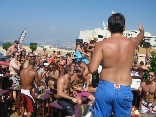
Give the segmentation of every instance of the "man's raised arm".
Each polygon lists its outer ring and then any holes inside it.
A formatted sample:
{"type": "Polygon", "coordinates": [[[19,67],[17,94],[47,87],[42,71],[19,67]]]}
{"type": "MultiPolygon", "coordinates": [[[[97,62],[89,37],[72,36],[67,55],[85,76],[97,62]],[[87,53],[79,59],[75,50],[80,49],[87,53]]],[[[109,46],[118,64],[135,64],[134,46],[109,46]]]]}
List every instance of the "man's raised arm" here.
{"type": "Polygon", "coordinates": [[[140,23],[138,24],[139,30],[140,32],[136,38],[132,38],[133,42],[134,40],[135,46],[136,47],[138,47],[142,40],[143,40],[144,36],[144,30],[141,24],[140,23]]]}
{"type": "Polygon", "coordinates": [[[11,52],[12,46],[10,46],[6,52],[6,56],[11,56],[12,52],[12,50],[11,52]]]}

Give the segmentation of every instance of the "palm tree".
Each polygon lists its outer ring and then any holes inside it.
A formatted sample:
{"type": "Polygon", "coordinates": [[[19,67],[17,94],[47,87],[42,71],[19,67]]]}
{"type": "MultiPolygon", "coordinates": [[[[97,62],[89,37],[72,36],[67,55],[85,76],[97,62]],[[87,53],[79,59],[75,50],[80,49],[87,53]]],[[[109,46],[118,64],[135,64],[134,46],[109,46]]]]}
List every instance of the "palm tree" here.
{"type": "Polygon", "coordinates": [[[7,51],[10,46],[11,46],[13,45],[9,42],[5,42],[5,44],[4,42],[2,46],[3,48],[4,49],[7,51]]]}
{"type": "Polygon", "coordinates": [[[35,44],[30,44],[29,48],[33,51],[32,52],[36,50],[37,49],[37,45],[35,44]]]}

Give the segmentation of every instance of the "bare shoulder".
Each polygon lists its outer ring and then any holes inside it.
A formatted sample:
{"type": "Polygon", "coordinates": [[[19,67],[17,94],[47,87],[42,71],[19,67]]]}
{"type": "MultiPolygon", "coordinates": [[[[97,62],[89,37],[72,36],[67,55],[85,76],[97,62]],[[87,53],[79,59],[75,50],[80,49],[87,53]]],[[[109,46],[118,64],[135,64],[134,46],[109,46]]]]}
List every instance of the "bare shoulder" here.
{"type": "Polygon", "coordinates": [[[106,41],[109,39],[104,39],[106,40],[99,41],[96,45],[98,47],[100,46],[98,45],[102,45],[108,42],[106,41]]]}
{"type": "Polygon", "coordinates": [[[25,68],[23,68],[20,72],[22,73],[23,72],[27,69],[25,68]]]}
{"type": "Polygon", "coordinates": [[[35,74],[37,74],[37,71],[34,69],[32,69],[32,72],[35,74]]]}
{"type": "Polygon", "coordinates": [[[102,45],[103,45],[107,42],[103,40],[104,41],[99,41],[95,46],[95,50],[97,50],[102,49],[102,45]]]}
{"type": "Polygon", "coordinates": [[[10,51],[12,48],[12,46],[10,46],[7,51],[10,51]]]}
{"type": "Polygon", "coordinates": [[[58,82],[65,82],[65,80],[64,76],[60,76],[62,77],[59,77],[58,82]]]}
{"type": "Polygon", "coordinates": [[[145,82],[141,82],[141,87],[145,86],[147,84],[145,82]]]}
{"type": "Polygon", "coordinates": [[[133,43],[136,43],[136,38],[132,37],[131,38],[127,38],[133,43]]]}
{"type": "MultiPolygon", "coordinates": [[[[28,71],[27,71],[30,75],[34,76],[38,75],[37,71],[34,69],[28,69],[28,71]]],[[[26,67],[25,70],[27,69],[26,67]]]]}

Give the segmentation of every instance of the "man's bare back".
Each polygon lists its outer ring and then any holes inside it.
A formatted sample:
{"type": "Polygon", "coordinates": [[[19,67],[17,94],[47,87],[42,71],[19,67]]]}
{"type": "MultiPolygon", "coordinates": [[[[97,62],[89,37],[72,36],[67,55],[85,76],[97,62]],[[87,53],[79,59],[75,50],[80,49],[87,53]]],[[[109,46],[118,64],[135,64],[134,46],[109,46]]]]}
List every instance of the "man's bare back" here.
{"type": "Polygon", "coordinates": [[[135,38],[126,38],[122,36],[123,35],[118,33],[112,34],[112,36],[111,37],[104,40],[98,43],[97,44],[94,51],[90,65],[89,69],[91,73],[94,73],[97,69],[99,64],[101,63],[103,68],[100,75],[101,80],[103,80],[117,84],[123,85],[127,85],[126,86],[131,84],[131,79],[130,72],[131,68],[134,58],[135,52],[135,48],[139,45],[141,40],[142,40],[144,31],[143,30],[142,26],[139,23],[139,29],[143,31],[135,38]]]}
{"type": "Polygon", "coordinates": [[[21,85],[23,89],[27,90],[31,90],[33,87],[34,81],[36,76],[37,78],[38,74],[37,74],[36,70],[28,68],[24,68],[21,72],[20,75],[21,81],[21,85]]]}
{"type": "Polygon", "coordinates": [[[36,111],[35,110],[35,108],[33,108],[34,103],[33,98],[31,95],[31,91],[33,88],[33,84],[35,80],[36,85],[39,86],[40,86],[40,84],[37,72],[35,69],[34,71],[35,61],[34,59],[30,59],[29,62],[29,64],[27,68],[22,69],[21,73],[20,71],[21,87],[22,85],[21,90],[22,105],[21,112],[21,116],[24,117],[24,111],[26,108],[27,105],[27,110],[28,112],[27,117],[31,117],[32,116],[32,112],[36,111]]]}
{"type": "Polygon", "coordinates": [[[118,84],[126,85],[130,85],[131,83],[130,69],[132,65],[135,52],[134,44],[133,44],[132,40],[121,36],[117,37],[113,37],[106,39],[99,43],[99,46],[98,46],[102,51],[104,53],[103,56],[104,60],[103,58],[102,64],[103,68],[100,77],[103,81],[104,80],[118,84]],[[129,60],[128,62],[126,61],[129,60]]]}
{"type": "Polygon", "coordinates": [[[40,85],[37,71],[34,69],[35,62],[36,61],[32,59],[30,60],[29,61],[29,66],[28,67],[21,70],[20,75],[22,89],[26,90],[30,90],[33,88],[34,80],[36,84],[38,87],[40,85]],[[32,61],[34,65],[30,65],[30,62],[32,61]]]}
{"type": "Polygon", "coordinates": [[[124,31],[125,31],[125,20],[124,16],[120,13],[113,13],[108,19],[108,29],[111,33],[111,37],[104,40],[96,44],[95,48],[90,61],[89,66],[89,70],[92,74],[96,72],[97,71],[100,64],[102,65],[102,70],[100,74],[100,78],[102,80],[100,81],[96,90],[95,97],[96,99],[94,105],[94,111],[93,116],[97,116],[100,117],[104,116],[107,117],[111,115],[112,109],[113,107],[115,112],[114,111],[115,116],[119,117],[120,116],[124,116],[129,117],[131,113],[131,108],[132,104],[133,96],[130,85],[132,81],[132,79],[130,75],[130,72],[132,65],[135,53],[135,48],[138,47],[144,36],[144,30],[141,24],[138,25],[139,29],[140,32],[136,38],[129,38],[129,39],[122,36],[124,31]]]}

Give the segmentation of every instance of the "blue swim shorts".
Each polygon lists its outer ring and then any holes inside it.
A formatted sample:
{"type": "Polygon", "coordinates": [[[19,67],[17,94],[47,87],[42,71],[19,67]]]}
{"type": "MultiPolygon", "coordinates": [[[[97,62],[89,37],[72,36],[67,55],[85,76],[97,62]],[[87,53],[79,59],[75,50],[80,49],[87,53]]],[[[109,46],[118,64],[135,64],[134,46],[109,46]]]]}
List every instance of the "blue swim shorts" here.
{"type": "Polygon", "coordinates": [[[130,117],[131,115],[132,104],[133,96],[132,91],[130,86],[125,86],[119,85],[102,80],[101,80],[98,85],[97,89],[95,93],[95,102],[94,106],[93,117],[110,117],[113,109],[115,116],[116,117],[130,117]]]}

